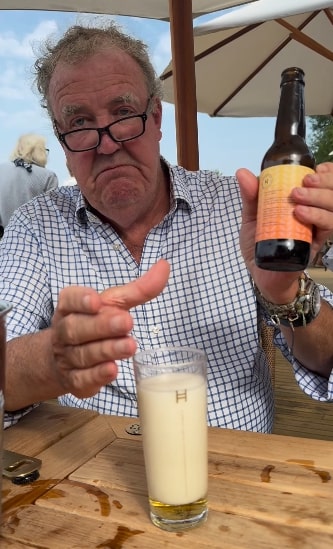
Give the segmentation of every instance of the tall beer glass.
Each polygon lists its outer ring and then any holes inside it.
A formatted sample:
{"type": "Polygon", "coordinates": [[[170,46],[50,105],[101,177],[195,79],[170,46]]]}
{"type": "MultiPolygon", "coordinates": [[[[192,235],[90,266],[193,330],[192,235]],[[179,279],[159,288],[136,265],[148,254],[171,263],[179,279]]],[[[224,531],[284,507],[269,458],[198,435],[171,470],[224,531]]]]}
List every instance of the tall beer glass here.
{"type": "Polygon", "coordinates": [[[208,453],[207,446],[207,383],[206,372],[207,362],[205,352],[194,348],[180,347],[169,347],[149,350],[137,353],[134,357],[134,364],[140,420],[143,437],[144,456],[149,498],[151,520],[157,526],[168,531],[181,531],[197,525],[205,520],[207,516],[208,453]]]}

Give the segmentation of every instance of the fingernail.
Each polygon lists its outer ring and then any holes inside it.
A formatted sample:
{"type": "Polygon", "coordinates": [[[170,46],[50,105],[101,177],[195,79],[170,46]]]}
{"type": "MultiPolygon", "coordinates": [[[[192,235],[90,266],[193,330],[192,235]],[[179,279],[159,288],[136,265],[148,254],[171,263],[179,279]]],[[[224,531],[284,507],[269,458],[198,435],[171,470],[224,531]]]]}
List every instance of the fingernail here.
{"type": "Polygon", "coordinates": [[[305,179],[309,182],[317,184],[320,182],[320,178],[318,174],[307,174],[305,177],[305,179]]]}

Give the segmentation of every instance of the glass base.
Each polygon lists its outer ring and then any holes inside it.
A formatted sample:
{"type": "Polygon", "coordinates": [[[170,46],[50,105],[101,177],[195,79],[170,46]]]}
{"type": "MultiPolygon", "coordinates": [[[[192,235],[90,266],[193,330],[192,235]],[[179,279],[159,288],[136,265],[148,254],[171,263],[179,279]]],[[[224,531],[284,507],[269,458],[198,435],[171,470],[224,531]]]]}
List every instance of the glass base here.
{"type": "Polygon", "coordinates": [[[180,505],[174,505],[166,504],[150,499],[150,516],[153,524],[161,529],[173,532],[180,532],[197,526],[206,521],[208,513],[207,502],[207,498],[203,498],[191,503],[180,505]]]}

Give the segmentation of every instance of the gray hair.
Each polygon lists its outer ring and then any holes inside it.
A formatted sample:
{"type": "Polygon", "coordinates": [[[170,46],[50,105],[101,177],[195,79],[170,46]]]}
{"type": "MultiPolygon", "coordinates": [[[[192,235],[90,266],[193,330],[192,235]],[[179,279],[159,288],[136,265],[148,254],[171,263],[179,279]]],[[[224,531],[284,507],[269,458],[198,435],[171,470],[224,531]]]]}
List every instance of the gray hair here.
{"type": "Polygon", "coordinates": [[[35,84],[41,96],[41,106],[46,108],[52,117],[52,110],[49,101],[49,86],[54,71],[58,63],[74,65],[101,51],[113,48],[117,48],[125,52],[133,58],[141,68],[146,81],[149,96],[163,97],[162,82],[158,77],[149,57],[147,44],[123,32],[114,21],[109,21],[98,27],[94,26],[72,25],[57,42],[51,36],[41,47],[40,55],[34,63],[35,84]]]}
{"type": "Polygon", "coordinates": [[[45,167],[47,162],[47,150],[45,147],[46,143],[46,139],[42,136],[33,133],[29,133],[20,136],[13,151],[12,152],[10,158],[11,160],[15,160],[16,158],[20,158],[29,163],[35,164],[41,167],[45,167]]]}

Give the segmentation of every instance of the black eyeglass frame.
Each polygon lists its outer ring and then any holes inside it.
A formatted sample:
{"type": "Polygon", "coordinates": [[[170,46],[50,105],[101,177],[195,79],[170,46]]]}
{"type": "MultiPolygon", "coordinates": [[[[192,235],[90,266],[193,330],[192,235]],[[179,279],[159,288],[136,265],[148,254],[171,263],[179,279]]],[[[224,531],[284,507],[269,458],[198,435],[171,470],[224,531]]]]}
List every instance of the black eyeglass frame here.
{"type": "Polygon", "coordinates": [[[139,137],[145,133],[146,126],[146,122],[148,118],[148,113],[150,102],[152,97],[151,95],[148,99],[145,110],[140,114],[131,115],[126,117],[121,118],[111,123],[104,127],[100,128],[91,128],[91,127],[68,131],[69,132],[60,133],[56,125],[56,123],[54,120],[54,125],[59,141],[63,143],[69,151],[74,152],[84,152],[98,148],[100,146],[102,137],[105,134],[109,136],[113,141],[117,143],[121,143],[133,140],[139,137]],[[135,118],[141,118],[142,122],[142,131],[138,134],[132,137],[124,139],[117,139],[111,134],[110,128],[114,125],[125,120],[132,119],[135,118]],[[95,146],[83,149],[77,150],[68,145],[66,141],[66,137],[67,135],[85,131],[94,129],[98,134],[98,141],[95,146]]]}

